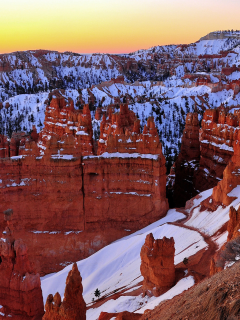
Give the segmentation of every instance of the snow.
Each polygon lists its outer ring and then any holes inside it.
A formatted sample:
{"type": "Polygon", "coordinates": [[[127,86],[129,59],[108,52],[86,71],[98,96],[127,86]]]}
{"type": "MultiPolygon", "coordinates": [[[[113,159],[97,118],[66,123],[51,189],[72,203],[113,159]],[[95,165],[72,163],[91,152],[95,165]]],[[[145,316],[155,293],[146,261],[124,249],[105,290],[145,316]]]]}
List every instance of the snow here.
{"type": "Polygon", "coordinates": [[[238,71],[234,72],[230,75],[228,77],[227,75],[227,79],[231,81],[235,80],[239,80],[240,78],[240,72],[238,71]]]}
{"type": "Polygon", "coordinates": [[[145,310],[150,309],[152,310],[156,306],[161,302],[165,300],[171,299],[175,296],[190,288],[190,287],[194,285],[194,280],[193,276],[189,276],[189,277],[181,279],[176,285],[167,292],[159,297],[154,297],[148,298],[150,297],[134,296],[121,296],[115,300],[112,299],[107,301],[106,303],[97,308],[92,308],[87,311],[87,320],[93,320],[97,319],[102,311],[110,313],[116,313],[126,311],[139,313],[143,314],[145,310]],[[145,306],[141,308],[142,304],[145,306]]]}
{"type": "Polygon", "coordinates": [[[58,159],[67,160],[71,160],[76,159],[73,155],[61,154],[52,154],[51,157],[53,159],[58,159]]]}
{"type": "Polygon", "coordinates": [[[217,235],[211,239],[216,242],[218,246],[218,249],[220,249],[223,245],[224,244],[227,242],[228,232],[229,231],[225,231],[224,233],[217,235]]]}
{"type": "Polygon", "coordinates": [[[89,134],[83,131],[78,131],[77,130],[76,135],[89,135],[89,134]]]}
{"type": "MultiPolygon", "coordinates": [[[[180,263],[184,258],[192,255],[208,246],[202,237],[198,232],[194,231],[170,224],[170,222],[176,221],[185,217],[185,215],[175,210],[169,210],[167,216],[147,227],[110,244],[88,258],[78,262],[77,264],[83,279],[84,297],[86,303],[91,303],[94,296],[95,289],[99,288],[103,295],[108,295],[115,290],[119,291],[123,287],[127,289],[137,287],[142,278],[140,271],[140,251],[145,239],[146,235],[152,232],[154,237],[158,239],[165,237],[174,237],[176,252],[174,262],[176,264],[180,263]]],[[[120,310],[128,308],[129,310],[134,311],[139,308],[143,298],[141,297],[124,296],[112,304],[108,301],[98,310],[89,310],[87,314],[87,319],[95,319],[101,310],[120,310]]],[[[63,297],[65,286],[65,280],[71,267],[70,265],[61,271],[50,276],[46,279],[42,279],[42,286],[44,301],[49,293],[59,292],[63,297]]],[[[180,290],[178,286],[187,288],[189,284],[183,287],[181,283],[175,288],[180,290]]]]}
{"type": "Polygon", "coordinates": [[[206,190],[205,191],[200,193],[199,195],[194,198],[193,203],[193,204],[190,209],[187,210],[189,211],[190,213],[192,209],[198,206],[199,206],[200,203],[212,195],[213,188],[206,190]]]}
{"type": "Polygon", "coordinates": [[[158,155],[149,154],[131,153],[120,153],[118,152],[114,153],[110,153],[106,152],[101,155],[97,156],[84,156],[83,159],[86,160],[84,159],[102,158],[140,158],[145,159],[158,160],[158,155]]]}
{"type": "MultiPolygon", "coordinates": [[[[188,227],[189,226],[197,228],[206,235],[211,236],[215,234],[229,219],[229,210],[231,206],[232,206],[237,209],[239,205],[240,201],[240,186],[238,186],[232,190],[228,195],[228,196],[233,197],[237,197],[229,206],[225,207],[220,206],[214,211],[213,212],[205,210],[201,212],[201,207],[199,206],[194,209],[193,208],[192,217],[185,223],[188,227]]],[[[208,192],[204,191],[208,194],[210,193],[208,192]]],[[[223,239],[219,240],[222,241],[223,239]]]]}
{"type": "Polygon", "coordinates": [[[110,192],[108,193],[112,194],[123,195],[121,194],[130,195],[140,196],[143,197],[141,196],[147,197],[151,197],[151,194],[140,194],[136,192],[110,192]]]}
{"type": "Polygon", "coordinates": [[[24,158],[24,156],[22,155],[18,155],[20,156],[12,156],[11,158],[12,160],[16,160],[24,158]]]}
{"type": "Polygon", "coordinates": [[[181,293],[186,290],[187,290],[194,285],[194,280],[193,276],[189,276],[189,277],[181,279],[176,285],[164,294],[159,297],[155,298],[155,297],[150,299],[151,301],[145,306],[139,310],[135,311],[138,313],[144,313],[144,311],[148,309],[152,310],[153,309],[162,301],[171,299],[175,296],[181,293]]]}

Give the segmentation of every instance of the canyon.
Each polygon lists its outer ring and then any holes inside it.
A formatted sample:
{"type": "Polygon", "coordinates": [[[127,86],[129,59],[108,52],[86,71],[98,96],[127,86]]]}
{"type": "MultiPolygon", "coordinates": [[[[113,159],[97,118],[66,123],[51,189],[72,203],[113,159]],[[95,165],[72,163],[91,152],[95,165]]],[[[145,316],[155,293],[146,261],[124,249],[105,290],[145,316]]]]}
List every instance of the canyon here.
{"type": "Polygon", "coordinates": [[[6,137],[2,137],[2,153],[4,157],[0,159],[0,174],[2,178],[0,191],[1,207],[2,211],[10,208],[14,210],[13,224],[16,237],[23,239],[29,249],[29,261],[35,261],[37,270],[41,275],[60,270],[63,266],[87,257],[111,242],[143,227],[165,215],[168,209],[168,203],[165,190],[166,178],[165,160],[161,150],[161,144],[151,118],[141,134],[137,128],[138,122],[134,113],[129,111],[127,105],[121,105],[119,115],[110,114],[108,120],[112,127],[116,128],[116,132],[104,133],[105,120],[103,120],[101,135],[108,139],[103,143],[99,139],[99,144],[104,144],[105,149],[98,148],[100,154],[94,156],[91,117],[88,105],[85,105],[82,111],[73,110],[72,102],[59,95],[59,97],[53,95],[50,105],[46,109],[45,128],[38,134],[33,130],[31,136],[22,134],[18,137],[14,134],[9,145],[6,141],[6,137]],[[116,121],[116,117],[120,117],[122,121],[116,121]]]}
{"type": "Polygon", "coordinates": [[[239,316],[237,292],[239,250],[240,154],[239,112],[240,100],[240,52],[239,31],[213,32],[193,44],[173,46],[159,46],[125,55],[92,54],[86,55],[39,50],[0,55],[0,209],[5,218],[0,220],[0,294],[0,318],[11,316],[15,319],[81,319],[94,320],[127,319],[157,319],[160,314],[163,319],[191,318],[194,313],[195,319],[239,316]],[[99,289],[99,296],[94,295],[99,289]]]}

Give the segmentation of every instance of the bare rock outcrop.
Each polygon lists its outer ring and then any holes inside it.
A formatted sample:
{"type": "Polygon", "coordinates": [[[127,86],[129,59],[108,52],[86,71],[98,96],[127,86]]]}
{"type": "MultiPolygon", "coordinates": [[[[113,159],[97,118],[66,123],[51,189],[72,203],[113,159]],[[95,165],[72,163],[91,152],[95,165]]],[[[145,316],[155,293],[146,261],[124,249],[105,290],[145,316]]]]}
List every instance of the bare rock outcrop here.
{"type": "MultiPolygon", "coordinates": [[[[165,160],[155,125],[151,117],[141,134],[137,116],[124,105],[120,114],[114,122],[109,133],[103,123],[110,120],[102,119],[102,136],[107,144],[99,155],[93,155],[91,114],[88,105],[83,106],[83,110],[74,110],[72,101],[64,98],[59,91],[52,95],[51,101],[46,110],[45,126],[38,136],[33,132],[31,137],[24,134],[18,141],[17,148],[11,148],[17,156],[0,158],[0,209],[5,210],[11,205],[15,213],[13,223],[16,237],[23,239],[29,249],[29,259],[36,262],[37,271],[42,275],[60,270],[66,265],[87,257],[113,241],[144,227],[164,216],[169,208],[166,196],[166,173],[165,160]]],[[[10,142],[3,137],[1,143],[10,142]]],[[[4,228],[0,221],[0,228],[4,228]]],[[[4,149],[3,156],[7,153],[4,149]]],[[[113,114],[109,118],[117,116],[113,114]]]]}
{"type": "Polygon", "coordinates": [[[7,225],[0,241],[0,303],[3,307],[2,312],[9,317],[25,320],[28,319],[41,320],[44,313],[42,292],[39,274],[36,274],[34,269],[28,259],[27,247],[21,239],[15,240],[11,229],[12,211],[11,209],[5,211],[4,215],[7,225]]]}
{"type": "Polygon", "coordinates": [[[238,133],[239,129],[238,122],[238,115],[228,114],[224,110],[220,111],[215,109],[213,110],[206,110],[204,114],[200,131],[200,149],[201,155],[200,162],[200,166],[195,176],[195,188],[200,191],[202,191],[216,186],[219,181],[223,178],[223,172],[230,161],[234,153],[234,146],[235,142],[238,138],[238,133]]]}
{"type": "Polygon", "coordinates": [[[199,128],[198,113],[188,113],[186,119],[186,123],[182,138],[181,150],[175,163],[175,181],[173,189],[174,197],[174,206],[179,207],[185,206],[186,201],[193,197],[197,195],[194,183],[194,175],[199,166],[200,156],[199,128]]]}
{"type": "Polygon", "coordinates": [[[175,275],[174,256],[175,252],[174,239],[172,238],[169,239],[165,237],[162,239],[155,240],[151,232],[150,234],[146,236],[145,242],[142,248],[140,253],[141,259],[141,265],[140,267],[141,273],[144,278],[142,289],[143,293],[150,295],[158,296],[164,293],[168,290],[174,285],[175,279],[175,275]]]}
{"type": "Polygon", "coordinates": [[[51,293],[48,297],[45,306],[46,311],[43,320],[86,320],[86,304],[83,298],[82,294],[83,290],[82,283],[82,279],[76,263],[74,263],[71,270],[68,275],[66,281],[66,285],[63,302],[61,301],[61,297],[58,292],[53,296],[51,293]]]}
{"type": "Polygon", "coordinates": [[[100,128],[100,138],[98,144],[98,156],[105,152],[112,153],[116,152],[125,153],[157,154],[162,155],[162,148],[154,121],[153,117],[149,117],[145,126],[142,133],[140,133],[140,120],[136,116],[134,112],[129,109],[127,104],[120,104],[120,113],[112,113],[110,109],[108,117],[103,116],[100,128]]]}

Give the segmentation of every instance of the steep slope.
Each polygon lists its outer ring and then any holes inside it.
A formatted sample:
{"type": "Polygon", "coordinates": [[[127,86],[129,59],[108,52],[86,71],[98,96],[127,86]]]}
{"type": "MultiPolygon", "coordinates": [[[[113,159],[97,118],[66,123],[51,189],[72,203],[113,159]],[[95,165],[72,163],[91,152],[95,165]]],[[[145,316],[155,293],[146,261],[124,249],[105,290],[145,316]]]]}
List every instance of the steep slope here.
{"type": "Polygon", "coordinates": [[[159,319],[163,320],[194,319],[198,320],[207,319],[211,320],[230,319],[239,319],[240,312],[239,299],[239,288],[240,268],[239,270],[240,263],[238,262],[232,267],[217,274],[184,292],[173,299],[163,302],[153,310],[145,313],[141,318],[141,320],[152,320],[159,319]]]}
{"type": "MultiPolygon", "coordinates": [[[[90,309],[87,312],[87,319],[97,319],[101,311],[109,311],[114,310],[118,312],[126,310],[129,311],[134,311],[140,308],[143,303],[150,302],[158,298],[153,297],[151,298],[138,296],[140,295],[130,293],[140,287],[143,279],[140,272],[140,251],[146,236],[151,231],[155,239],[160,239],[165,236],[168,237],[174,237],[176,250],[174,260],[175,266],[180,264],[186,256],[189,257],[194,255],[198,252],[204,252],[207,247],[206,243],[198,232],[175,226],[169,223],[186,217],[181,213],[171,209],[166,217],[141,230],[118,241],[102,249],[98,252],[90,257],[77,263],[83,279],[84,299],[90,309]],[[95,288],[99,288],[106,300],[102,300],[102,305],[96,309],[92,300],[94,297],[95,288]]],[[[62,271],[42,280],[42,287],[44,299],[46,299],[49,291],[54,289],[62,295],[64,291],[64,281],[71,266],[69,266],[62,271]]],[[[193,277],[184,280],[185,287],[194,284],[193,277]]],[[[179,289],[179,283],[175,287],[179,289]]]]}
{"type": "MultiPolygon", "coordinates": [[[[153,310],[160,302],[170,299],[168,306],[171,305],[171,310],[175,310],[175,306],[171,301],[174,296],[180,294],[185,290],[192,286],[200,280],[209,275],[211,258],[216,251],[227,241],[227,234],[224,227],[229,218],[228,212],[230,206],[225,208],[220,206],[215,212],[211,212],[206,209],[201,208],[212,193],[212,188],[193,198],[186,208],[186,212],[189,216],[185,222],[182,220],[186,217],[184,214],[172,209],[168,213],[166,217],[131,235],[115,242],[109,245],[87,259],[78,262],[78,266],[83,278],[84,298],[88,306],[87,319],[98,319],[101,312],[116,313],[125,311],[143,313],[150,316],[155,315],[155,311],[148,313],[143,312],[148,309],[153,310]],[[174,238],[176,252],[174,259],[177,277],[176,284],[169,290],[158,297],[144,297],[140,295],[143,279],[140,272],[140,251],[146,237],[151,232],[155,239],[162,239],[163,237],[174,238]],[[101,292],[101,298],[95,301],[94,292],[97,287],[101,292]],[[185,265],[182,260],[187,260],[185,265]]],[[[44,299],[46,299],[50,289],[55,288],[62,296],[64,289],[64,282],[68,272],[71,267],[69,266],[62,271],[42,280],[42,287],[44,299]]],[[[238,198],[231,203],[234,207],[239,206],[240,198],[238,194],[238,198]]],[[[168,310],[163,307],[160,310],[169,316],[168,310]]],[[[205,282],[201,282],[194,290],[203,286],[205,282]]],[[[195,304],[193,303],[192,311],[196,313],[195,304]]],[[[187,312],[184,307],[181,312],[187,312]]],[[[178,300],[182,299],[183,293],[178,300]]],[[[188,296],[189,301],[193,301],[188,296]]],[[[215,292],[215,284],[213,287],[215,292]]]]}

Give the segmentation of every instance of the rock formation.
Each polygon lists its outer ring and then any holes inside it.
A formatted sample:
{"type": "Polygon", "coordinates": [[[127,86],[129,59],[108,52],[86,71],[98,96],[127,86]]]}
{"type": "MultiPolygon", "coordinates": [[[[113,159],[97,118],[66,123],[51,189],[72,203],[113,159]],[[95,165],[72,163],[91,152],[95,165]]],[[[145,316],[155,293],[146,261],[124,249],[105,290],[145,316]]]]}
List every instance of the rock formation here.
{"type": "Polygon", "coordinates": [[[82,279],[76,263],[74,263],[71,270],[68,275],[66,281],[66,285],[63,302],[61,301],[61,297],[58,292],[53,296],[52,294],[48,295],[47,300],[45,306],[45,314],[42,320],[86,320],[86,304],[83,298],[82,294],[83,290],[82,283],[82,279]]]}
{"type": "Polygon", "coordinates": [[[42,292],[39,274],[36,274],[34,269],[28,259],[27,247],[21,239],[15,240],[11,228],[12,215],[13,211],[11,209],[4,211],[5,225],[7,222],[7,226],[0,240],[0,303],[3,307],[2,314],[4,310],[4,313],[9,316],[20,320],[33,319],[41,319],[44,313],[42,292]]]}
{"type": "Polygon", "coordinates": [[[233,150],[234,144],[237,139],[239,129],[237,116],[232,114],[226,114],[225,112],[214,109],[215,110],[206,110],[204,114],[200,131],[200,149],[201,155],[200,162],[200,166],[195,176],[195,188],[200,191],[202,191],[216,186],[219,181],[223,178],[223,172],[233,155],[233,150]]]}
{"type": "Polygon", "coordinates": [[[168,290],[174,285],[175,279],[175,275],[174,256],[175,252],[174,239],[172,238],[169,239],[165,237],[162,239],[155,240],[151,232],[150,234],[146,236],[145,242],[142,248],[140,253],[141,259],[141,264],[140,269],[141,273],[144,278],[142,290],[144,294],[158,296],[164,293],[168,290]]]}
{"type": "Polygon", "coordinates": [[[214,187],[212,195],[210,200],[209,198],[204,201],[202,205],[210,209],[215,210],[217,205],[223,205],[227,206],[231,204],[231,203],[235,198],[234,196],[230,196],[229,193],[236,187],[240,184],[240,178],[239,174],[240,170],[240,164],[239,160],[240,150],[240,133],[239,129],[235,133],[235,140],[233,144],[234,153],[223,173],[223,179],[218,183],[216,187],[214,187]]]}
{"type": "Polygon", "coordinates": [[[199,128],[198,113],[188,113],[186,119],[186,123],[182,138],[181,151],[175,163],[175,173],[174,194],[174,207],[181,207],[185,206],[186,201],[193,197],[198,193],[195,188],[194,181],[194,175],[199,166],[200,156],[199,128]]]}
{"type": "Polygon", "coordinates": [[[92,126],[90,110],[88,105],[84,105],[83,110],[75,110],[74,108],[73,101],[69,99],[68,102],[58,91],[54,91],[50,97],[52,99],[50,103],[47,107],[45,113],[44,129],[40,133],[40,140],[38,145],[42,150],[42,154],[45,147],[49,148],[49,143],[52,144],[50,140],[54,139],[55,148],[50,148],[56,151],[60,156],[66,154],[69,150],[65,151],[65,145],[62,140],[63,137],[67,135],[71,141],[70,150],[75,155],[93,155],[92,126]]]}
{"type": "MultiPolygon", "coordinates": [[[[13,157],[5,159],[6,147],[0,160],[0,209],[5,210],[11,205],[15,213],[13,223],[16,236],[24,240],[29,249],[29,259],[36,262],[37,271],[43,274],[60,270],[66,265],[87,257],[111,242],[143,227],[157,220],[165,215],[168,209],[168,202],[166,198],[166,176],[165,159],[162,153],[161,146],[153,120],[150,118],[141,135],[139,125],[133,112],[129,111],[127,105],[122,106],[120,116],[112,114],[111,118],[117,117],[118,121],[113,123],[112,128],[116,125],[115,132],[104,133],[106,128],[103,122],[110,121],[103,118],[101,126],[101,134],[106,142],[104,149],[98,155],[93,155],[92,130],[90,111],[87,105],[82,110],[74,110],[71,100],[66,101],[58,92],[52,95],[50,104],[46,110],[45,126],[38,138],[34,133],[30,137],[26,135],[19,135],[13,157]]],[[[1,144],[9,143],[3,136],[1,144]]]]}
{"type": "Polygon", "coordinates": [[[120,104],[120,113],[115,113],[109,112],[109,115],[107,119],[103,116],[100,129],[100,137],[98,145],[98,156],[106,152],[112,153],[116,152],[125,153],[158,154],[162,154],[162,150],[161,145],[153,117],[149,117],[141,135],[140,133],[140,120],[136,116],[133,111],[129,110],[127,104],[120,104]]]}
{"type": "Polygon", "coordinates": [[[229,241],[236,237],[240,235],[239,231],[240,227],[240,206],[236,211],[235,208],[231,206],[230,208],[229,215],[228,227],[227,228],[228,232],[228,236],[227,241],[229,241]]]}

